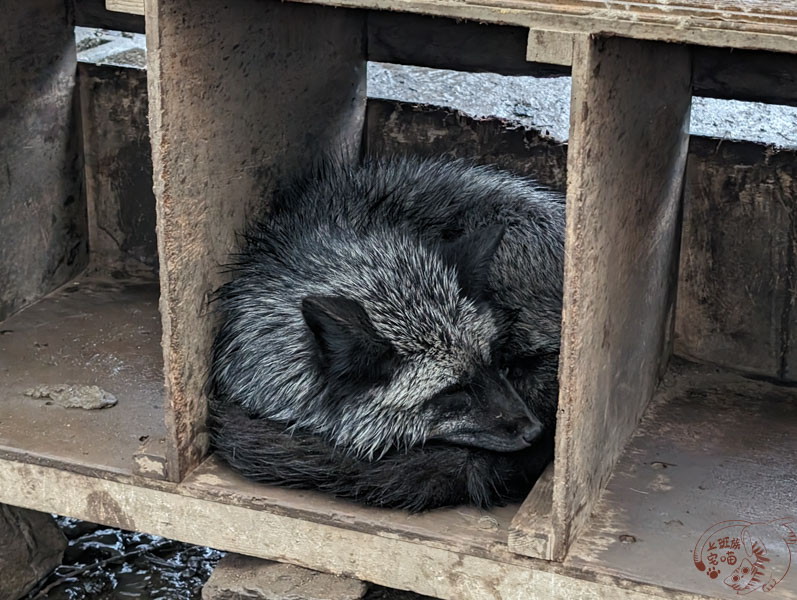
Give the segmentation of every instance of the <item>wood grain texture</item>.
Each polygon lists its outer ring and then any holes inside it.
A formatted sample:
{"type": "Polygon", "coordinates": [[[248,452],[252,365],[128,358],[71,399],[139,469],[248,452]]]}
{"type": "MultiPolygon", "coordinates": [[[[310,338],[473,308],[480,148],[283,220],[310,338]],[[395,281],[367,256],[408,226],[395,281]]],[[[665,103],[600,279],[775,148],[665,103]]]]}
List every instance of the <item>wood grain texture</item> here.
{"type": "Polygon", "coordinates": [[[725,143],[703,139],[692,139],[687,172],[676,326],[676,353],[751,373],[784,380],[797,381],[797,344],[794,309],[797,299],[797,152],[762,146],[747,142],[725,143]]]}
{"type": "Polygon", "coordinates": [[[553,557],[562,558],[570,542],[587,521],[619,455],[653,393],[665,346],[673,307],[679,233],[680,202],[688,139],[691,61],[689,51],[683,47],[621,39],[592,37],[575,44],[568,168],[566,250],[559,402],[553,504],[555,531],[553,557]]]}
{"type": "MultiPolygon", "coordinates": [[[[565,563],[594,573],[612,573],[690,589],[709,597],[730,600],[742,597],[723,582],[733,569],[722,560],[726,553],[718,552],[719,577],[713,580],[694,566],[691,554],[702,533],[717,522],[729,520],[768,521],[788,517],[797,518],[794,493],[797,488],[797,444],[793,443],[797,424],[797,389],[752,380],[708,366],[700,366],[675,360],[614,473],[587,529],[573,545],[565,563]]],[[[779,600],[797,600],[797,580],[794,570],[792,549],[792,568],[769,594],[754,592],[748,596],[773,597],[779,600]]],[[[769,555],[773,570],[782,569],[776,556],[769,555]]],[[[743,547],[736,554],[738,562],[747,555],[743,547]]]]}
{"type": "Polygon", "coordinates": [[[163,391],[157,283],[151,275],[148,279],[120,280],[107,277],[81,277],[0,324],[0,413],[0,452],[28,460],[73,467],[130,474],[134,468],[133,459],[144,437],[157,438],[165,436],[163,391]],[[35,386],[60,384],[95,385],[117,398],[116,406],[92,410],[63,408],[48,400],[31,398],[24,393],[35,386]]]}
{"type": "Polygon", "coordinates": [[[499,546],[495,556],[475,556],[457,548],[455,540],[445,544],[430,543],[408,532],[358,531],[332,513],[324,524],[265,507],[254,508],[235,504],[211,492],[172,483],[132,477],[102,478],[0,458],[0,502],[136,531],[141,531],[195,544],[207,545],[218,549],[283,562],[444,599],[469,600],[704,600],[686,590],[665,589],[657,585],[607,576],[584,575],[584,570],[505,553],[499,546]]]}
{"type": "Polygon", "coordinates": [[[543,473],[536,483],[532,491],[523,503],[510,524],[508,542],[509,549],[517,554],[549,560],[553,560],[553,539],[554,531],[552,519],[552,505],[553,485],[555,477],[553,463],[543,473]]]}
{"type": "MultiPolygon", "coordinates": [[[[418,13],[491,23],[523,26],[535,29],[576,33],[616,35],[638,39],[686,43],[698,45],[797,53],[797,0],[633,0],[331,0],[299,0],[312,3],[346,7],[418,13]]],[[[116,10],[141,11],[145,0],[107,0],[107,6],[116,10]]]]}
{"type": "Polygon", "coordinates": [[[227,264],[250,215],[265,208],[268,195],[282,179],[292,176],[326,151],[357,154],[365,110],[364,22],[362,14],[272,1],[246,0],[220,5],[212,0],[189,2],[152,1],[147,4],[149,105],[158,228],[164,358],[168,403],[167,417],[172,446],[169,453],[170,477],[179,480],[204,458],[208,444],[205,428],[206,402],[203,392],[213,331],[213,316],[208,305],[212,292],[225,281],[223,265],[227,264]]]}
{"type": "Polygon", "coordinates": [[[149,139],[146,70],[78,62],[77,73],[80,91],[82,134],[91,255],[90,270],[115,271],[118,277],[124,272],[134,273],[144,271],[151,273],[158,263],[156,233],[155,197],[152,188],[151,144],[149,139]]]}
{"type": "Polygon", "coordinates": [[[141,15],[145,15],[145,0],[105,0],[105,6],[108,11],[112,11],[132,14],[141,15]]]}
{"type": "Polygon", "coordinates": [[[572,65],[574,38],[580,34],[574,34],[567,32],[539,29],[531,29],[528,33],[526,56],[527,61],[539,63],[546,63],[568,67],[572,65]]]}
{"type": "Polygon", "coordinates": [[[78,275],[88,263],[87,224],[79,136],[75,73],[75,43],[67,5],[61,0],[33,0],[5,5],[0,22],[0,321],[78,275]]]}

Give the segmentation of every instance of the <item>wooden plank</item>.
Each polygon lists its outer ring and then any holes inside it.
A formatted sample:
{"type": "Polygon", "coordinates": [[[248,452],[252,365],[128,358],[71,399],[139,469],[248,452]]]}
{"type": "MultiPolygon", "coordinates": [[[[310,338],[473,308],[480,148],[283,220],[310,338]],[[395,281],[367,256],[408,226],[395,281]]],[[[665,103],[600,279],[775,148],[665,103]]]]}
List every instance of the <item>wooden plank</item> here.
{"type": "Polygon", "coordinates": [[[75,48],[73,31],[67,4],[60,0],[33,0],[5,5],[0,25],[0,189],[0,321],[75,277],[84,269],[88,261],[87,226],[75,98],[75,48]]]}
{"type": "Polygon", "coordinates": [[[554,466],[552,463],[543,473],[513,519],[509,529],[508,547],[513,552],[527,556],[549,560],[553,560],[553,539],[554,531],[552,519],[552,501],[554,477],[554,466]]]}
{"type": "MultiPolygon", "coordinates": [[[[702,367],[678,361],[671,369],[618,465],[602,499],[594,511],[594,519],[572,547],[565,564],[581,567],[593,573],[611,573],[617,576],[682,586],[705,595],[729,600],[741,597],[723,582],[734,568],[725,561],[727,549],[717,548],[717,577],[712,579],[693,565],[692,551],[703,533],[720,521],[742,520],[764,522],[787,517],[797,518],[794,493],[797,488],[797,447],[794,437],[797,426],[797,389],[754,381],[710,367],[702,367]]],[[[792,568],[769,594],[760,594],[784,600],[797,600],[797,575],[792,568]]],[[[789,558],[769,555],[773,571],[787,566],[779,561],[789,558]]],[[[741,547],[734,554],[738,567],[747,552],[741,547]]]]}
{"type": "Polygon", "coordinates": [[[797,106],[797,55],[758,51],[748,51],[708,48],[696,48],[694,58],[693,85],[693,94],[700,96],[744,100],[797,106]]]}
{"type": "Polygon", "coordinates": [[[532,63],[526,54],[528,31],[522,27],[501,26],[442,18],[433,18],[423,15],[370,11],[368,15],[368,59],[373,61],[475,72],[494,72],[506,75],[531,75],[539,77],[558,76],[569,73],[569,69],[553,64],[538,64],[553,61],[541,60],[532,63]]]}
{"type": "Polygon", "coordinates": [[[78,63],[77,72],[80,89],[81,118],[91,254],[91,269],[121,273],[153,272],[158,263],[157,251],[155,201],[152,185],[151,149],[148,128],[147,83],[146,70],[78,63]]]}
{"type": "Polygon", "coordinates": [[[13,316],[0,324],[0,424],[0,450],[30,460],[74,465],[88,469],[132,473],[133,457],[144,438],[163,437],[165,433],[157,284],[151,275],[149,280],[121,280],[104,277],[81,278],[13,316]],[[63,408],[54,398],[30,398],[24,392],[42,385],[57,386],[64,384],[96,386],[116,397],[117,405],[101,409],[63,408]]]}
{"type": "Polygon", "coordinates": [[[575,44],[568,165],[567,223],[562,345],[560,363],[560,395],[557,425],[554,494],[554,557],[562,558],[570,542],[585,525],[615,463],[653,393],[665,344],[674,295],[678,245],[680,202],[688,138],[691,63],[688,48],[625,39],[592,37],[575,44]]]}
{"type": "Polygon", "coordinates": [[[517,505],[498,507],[488,511],[466,506],[438,509],[418,514],[410,514],[404,511],[364,506],[356,503],[313,491],[301,491],[254,483],[243,478],[212,455],[183,481],[183,487],[206,498],[259,510],[267,510],[320,523],[342,526],[360,531],[392,537],[407,537],[436,547],[447,548],[473,555],[505,559],[512,556],[506,549],[509,524],[518,509],[517,505]]]}
{"type": "Polygon", "coordinates": [[[448,547],[436,547],[410,535],[359,531],[348,528],[344,522],[318,523],[264,509],[247,508],[205,495],[198,490],[166,482],[120,476],[104,479],[36,465],[19,463],[0,458],[0,502],[166,537],[190,543],[206,545],[222,550],[284,562],[444,599],[459,600],[674,600],[698,600],[694,594],[610,577],[584,577],[582,569],[570,569],[551,563],[512,555],[499,559],[476,556],[448,547]]]}
{"type": "Polygon", "coordinates": [[[775,151],[771,148],[747,142],[725,143],[704,139],[693,139],[690,146],[684,207],[684,219],[676,316],[676,352],[681,355],[768,377],[795,381],[797,376],[793,361],[797,355],[797,340],[790,331],[794,326],[792,308],[795,301],[795,240],[797,236],[797,152],[790,150],[775,151]]]}
{"type": "Polygon", "coordinates": [[[452,109],[372,98],[368,100],[365,139],[367,151],[376,154],[414,154],[422,156],[445,156],[468,159],[479,163],[492,164],[519,174],[531,177],[545,185],[564,191],[566,179],[566,146],[536,131],[514,126],[509,127],[502,120],[474,118],[452,109]]]}
{"type": "MultiPolygon", "coordinates": [[[[709,46],[797,53],[797,0],[722,0],[717,2],[698,0],[422,0],[300,0],[320,4],[355,8],[409,12],[489,23],[524,26],[532,29],[592,34],[600,33],[634,38],[709,46]]],[[[107,6],[114,10],[140,11],[144,0],[107,0],[107,6]]]]}
{"type": "Polygon", "coordinates": [[[529,61],[570,67],[572,64],[574,39],[578,35],[570,32],[549,30],[539,30],[531,29],[528,34],[526,58],[529,61]]]}
{"type": "Polygon", "coordinates": [[[169,459],[171,477],[179,480],[205,457],[208,441],[205,429],[206,401],[203,392],[213,330],[213,315],[207,306],[211,293],[226,280],[221,266],[228,263],[251,212],[262,209],[262,201],[284,177],[291,177],[327,151],[357,155],[365,111],[364,15],[313,6],[244,0],[220,5],[213,0],[173,3],[154,0],[147,4],[149,107],[158,223],[164,356],[171,444],[169,459]]]}
{"type": "Polygon", "coordinates": [[[105,0],[74,0],[75,24],[78,26],[138,33],[145,33],[145,20],[143,16],[143,2],[134,2],[125,9],[108,10],[105,0]]]}
{"type": "Polygon", "coordinates": [[[140,15],[146,15],[145,6],[145,0],[105,0],[105,6],[108,11],[112,11],[140,15]]]}

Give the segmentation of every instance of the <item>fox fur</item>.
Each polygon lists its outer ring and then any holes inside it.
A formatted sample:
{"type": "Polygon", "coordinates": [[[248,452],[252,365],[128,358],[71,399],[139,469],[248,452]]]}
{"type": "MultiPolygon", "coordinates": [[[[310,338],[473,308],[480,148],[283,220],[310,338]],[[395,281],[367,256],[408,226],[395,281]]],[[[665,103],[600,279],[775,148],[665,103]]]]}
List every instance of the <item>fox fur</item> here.
{"type": "Polygon", "coordinates": [[[215,451],[232,466],[254,480],[325,491],[372,504],[419,510],[462,502],[484,506],[523,497],[552,456],[555,422],[563,260],[564,202],[562,195],[498,170],[457,161],[404,158],[374,158],[355,166],[331,163],[273,197],[268,211],[253,223],[233,267],[235,277],[217,292],[221,324],[214,343],[208,387],[211,402],[210,429],[215,451]]]}

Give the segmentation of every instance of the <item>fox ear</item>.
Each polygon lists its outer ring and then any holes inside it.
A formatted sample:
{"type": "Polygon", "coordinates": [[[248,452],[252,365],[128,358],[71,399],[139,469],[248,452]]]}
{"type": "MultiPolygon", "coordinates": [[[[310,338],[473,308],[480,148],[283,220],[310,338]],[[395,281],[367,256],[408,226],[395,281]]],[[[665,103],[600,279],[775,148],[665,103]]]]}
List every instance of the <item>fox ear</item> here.
{"type": "Polygon", "coordinates": [[[361,303],[354,300],[339,296],[309,296],[303,299],[301,308],[304,319],[315,340],[322,368],[332,377],[355,379],[372,382],[382,381],[390,377],[396,361],[396,354],[391,344],[376,331],[361,303]]]}
{"type": "Polygon", "coordinates": [[[451,242],[444,243],[441,249],[443,259],[446,264],[454,267],[457,273],[459,285],[467,297],[478,298],[486,294],[491,263],[502,240],[505,232],[505,225],[491,225],[465,235],[451,242]]]}

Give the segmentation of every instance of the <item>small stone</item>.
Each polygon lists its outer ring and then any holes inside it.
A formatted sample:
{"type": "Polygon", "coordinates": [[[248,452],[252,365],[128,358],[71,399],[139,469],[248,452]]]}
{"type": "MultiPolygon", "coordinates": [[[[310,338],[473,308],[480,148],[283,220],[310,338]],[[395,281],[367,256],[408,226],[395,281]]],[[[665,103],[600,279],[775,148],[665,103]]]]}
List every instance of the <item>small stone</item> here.
{"type": "Polygon", "coordinates": [[[30,510],[0,504],[0,600],[16,600],[26,594],[44,577],[57,566],[61,564],[67,540],[55,523],[51,515],[30,510]]]}
{"type": "Polygon", "coordinates": [[[111,407],[117,404],[117,400],[115,396],[95,385],[80,385],[59,384],[55,385],[40,385],[25,391],[24,395],[37,399],[50,399],[54,403],[64,408],[80,408],[90,410],[111,407]]]}
{"type": "Polygon", "coordinates": [[[236,554],[228,554],[217,565],[202,591],[202,600],[360,600],[367,592],[367,585],[359,580],[327,574],[299,567],[236,554]]]}

